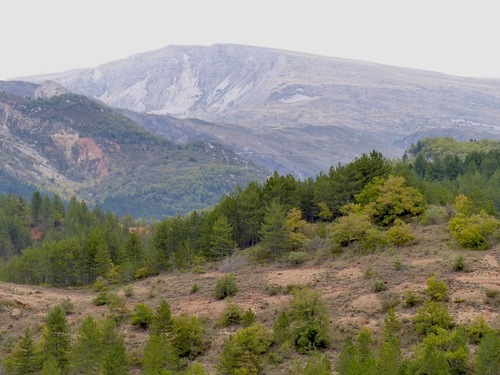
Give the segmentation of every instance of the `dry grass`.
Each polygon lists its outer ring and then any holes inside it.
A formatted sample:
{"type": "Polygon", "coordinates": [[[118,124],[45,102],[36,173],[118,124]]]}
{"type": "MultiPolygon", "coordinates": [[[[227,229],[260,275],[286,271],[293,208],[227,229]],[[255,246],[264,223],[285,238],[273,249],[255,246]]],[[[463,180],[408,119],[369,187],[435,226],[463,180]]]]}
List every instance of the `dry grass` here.
{"type": "MultiPolygon", "coordinates": [[[[180,272],[165,274],[117,288],[118,295],[124,296],[129,309],[139,302],[143,302],[156,309],[162,299],[169,301],[174,315],[184,313],[197,315],[206,322],[208,337],[211,343],[209,350],[199,359],[209,373],[213,373],[223,342],[237,327],[219,328],[216,323],[226,305],[226,301],[218,301],[213,296],[216,279],[229,272],[236,276],[239,292],[232,300],[245,310],[250,308],[257,314],[257,320],[271,327],[280,312],[287,307],[291,297],[289,290],[294,286],[305,285],[320,292],[330,314],[335,341],[330,353],[332,358],[336,358],[343,339],[348,335],[355,334],[359,328],[367,326],[375,330],[375,337],[382,326],[388,306],[394,306],[406,329],[411,332],[410,321],[417,308],[404,308],[401,303],[407,290],[420,294],[426,286],[427,277],[436,275],[447,283],[450,298],[447,302],[450,312],[458,323],[467,324],[481,314],[490,325],[500,324],[498,305],[487,301],[485,290],[500,290],[500,245],[485,251],[466,251],[453,248],[444,226],[415,226],[417,242],[409,247],[397,248],[378,253],[360,256],[352,255],[342,255],[319,262],[312,260],[300,266],[292,267],[277,263],[267,266],[249,264],[240,257],[233,262],[229,261],[204,273],[180,272]],[[460,253],[464,258],[469,272],[454,272],[452,268],[454,260],[460,253]],[[374,280],[385,282],[386,289],[379,292],[374,292],[374,280]],[[375,277],[365,277],[365,271],[370,267],[375,277]],[[196,283],[198,290],[191,290],[196,283]]],[[[31,325],[38,334],[48,310],[68,297],[74,305],[74,313],[67,317],[75,333],[85,316],[103,317],[109,312],[106,306],[97,307],[91,302],[97,293],[86,289],[59,289],[0,283],[0,350],[3,358],[22,333],[27,325],[31,325]]],[[[126,321],[121,325],[129,350],[143,349],[148,333],[134,328],[126,321]]],[[[287,373],[288,363],[273,366],[264,373],[275,374],[287,373]]],[[[407,347],[413,343],[414,338],[410,336],[402,342],[407,347]]]]}

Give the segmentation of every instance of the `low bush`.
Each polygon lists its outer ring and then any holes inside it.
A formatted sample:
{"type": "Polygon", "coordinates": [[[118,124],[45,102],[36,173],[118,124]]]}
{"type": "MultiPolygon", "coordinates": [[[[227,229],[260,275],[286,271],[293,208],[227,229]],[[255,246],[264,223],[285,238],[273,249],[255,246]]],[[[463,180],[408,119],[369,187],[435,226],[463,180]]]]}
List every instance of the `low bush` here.
{"type": "Polygon", "coordinates": [[[407,244],[412,242],[415,238],[412,230],[409,224],[404,223],[401,219],[396,219],[394,225],[387,230],[385,235],[389,244],[395,246],[403,246],[407,244]]]}
{"type": "Polygon", "coordinates": [[[284,256],[284,261],[290,264],[295,265],[299,265],[303,263],[308,260],[309,257],[307,253],[302,251],[296,251],[288,253],[284,256]]]}
{"type": "Polygon", "coordinates": [[[238,289],[235,276],[232,274],[228,274],[230,275],[225,275],[218,279],[215,286],[215,290],[214,294],[215,298],[219,300],[234,296],[238,293],[238,289]]]}
{"type": "Polygon", "coordinates": [[[241,321],[244,327],[248,327],[255,323],[256,319],[256,315],[251,308],[248,308],[242,316],[241,321]]]}
{"type": "Polygon", "coordinates": [[[447,286],[442,280],[438,280],[436,276],[430,276],[427,281],[427,287],[424,291],[430,298],[432,301],[439,302],[448,300],[447,291],[447,286]]]}
{"type": "Polygon", "coordinates": [[[272,342],[272,338],[270,333],[264,325],[260,324],[255,324],[249,327],[240,329],[228,338],[223,348],[217,367],[220,374],[259,374],[264,366],[264,362],[261,357],[266,353],[272,342]]]}
{"type": "Polygon", "coordinates": [[[446,306],[442,302],[428,301],[418,310],[413,320],[416,332],[424,336],[437,331],[438,327],[447,330],[453,326],[453,317],[449,313],[446,306]]]}
{"type": "Polygon", "coordinates": [[[500,220],[499,220],[492,216],[487,214],[483,210],[483,212],[468,217],[461,213],[449,221],[449,226],[450,233],[461,247],[477,250],[486,249],[490,247],[492,238],[495,232],[497,232],[500,227],[500,220]]]}
{"type": "Polygon", "coordinates": [[[222,312],[221,316],[218,321],[218,324],[222,326],[229,326],[233,324],[237,324],[241,323],[243,314],[244,314],[242,308],[238,305],[232,302],[228,301],[227,305],[222,312]]]}
{"type": "Polygon", "coordinates": [[[403,307],[408,308],[410,308],[416,306],[422,302],[422,298],[417,294],[414,292],[410,290],[409,290],[405,293],[405,297],[403,301],[403,307]]]}
{"type": "Polygon", "coordinates": [[[381,280],[375,280],[373,286],[373,291],[377,293],[385,290],[388,288],[387,283],[381,280]]]}
{"type": "Polygon", "coordinates": [[[466,328],[470,341],[475,344],[479,344],[485,335],[489,332],[494,332],[494,330],[488,325],[483,316],[477,316],[466,328]]]}
{"type": "Polygon", "coordinates": [[[154,312],[150,307],[143,303],[139,303],[135,305],[133,310],[131,314],[131,324],[139,327],[145,329],[151,326],[154,316],[154,312]]]}
{"type": "Polygon", "coordinates": [[[458,255],[454,260],[452,267],[453,271],[458,272],[467,270],[466,269],[465,260],[463,256],[462,255],[458,255]]]}

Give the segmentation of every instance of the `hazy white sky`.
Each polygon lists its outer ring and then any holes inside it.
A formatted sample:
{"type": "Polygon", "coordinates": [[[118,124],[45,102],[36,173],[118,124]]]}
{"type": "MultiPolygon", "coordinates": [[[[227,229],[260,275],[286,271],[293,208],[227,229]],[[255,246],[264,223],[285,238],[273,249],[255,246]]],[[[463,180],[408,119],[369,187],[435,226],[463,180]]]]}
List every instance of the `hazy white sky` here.
{"type": "Polygon", "coordinates": [[[75,68],[91,67],[137,53],[161,48],[167,45],[210,45],[216,43],[233,43],[274,48],[430,70],[461,76],[500,78],[500,22],[496,0],[250,0],[6,0],[0,4],[0,80],[41,73],[57,72],[75,68]]]}

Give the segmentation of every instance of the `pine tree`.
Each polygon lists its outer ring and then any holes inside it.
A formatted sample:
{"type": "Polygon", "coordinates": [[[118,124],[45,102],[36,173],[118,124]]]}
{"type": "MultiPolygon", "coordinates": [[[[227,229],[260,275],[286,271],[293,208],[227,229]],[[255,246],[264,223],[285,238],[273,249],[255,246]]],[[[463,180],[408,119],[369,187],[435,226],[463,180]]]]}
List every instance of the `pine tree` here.
{"type": "Polygon", "coordinates": [[[136,264],[143,260],[143,245],[140,236],[135,232],[130,232],[128,235],[126,240],[123,246],[123,260],[127,262],[135,263],[136,264]]]}
{"type": "Polygon", "coordinates": [[[221,259],[225,256],[230,254],[232,249],[237,245],[232,238],[233,234],[233,229],[226,216],[224,215],[220,215],[215,222],[212,227],[212,234],[210,235],[210,239],[211,253],[217,258],[221,259]]]}
{"type": "Polygon", "coordinates": [[[151,330],[152,334],[161,335],[166,335],[172,331],[173,320],[172,318],[171,309],[167,301],[161,301],[160,305],[159,305],[153,318],[151,330]]]}
{"type": "MultiPolygon", "coordinates": [[[[355,345],[349,338],[345,343],[339,355],[339,358],[336,364],[336,370],[342,375],[369,375],[376,374],[376,361],[371,348],[372,340],[371,331],[367,329],[361,329],[359,333],[355,345]]],[[[380,372],[381,375],[386,373],[380,372]]]]}
{"type": "Polygon", "coordinates": [[[28,326],[25,331],[13,353],[6,362],[6,367],[10,375],[23,375],[34,374],[38,372],[40,368],[40,362],[32,332],[28,326]]]}
{"type": "Polygon", "coordinates": [[[273,326],[273,339],[277,345],[282,345],[286,342],[290,340],[290,324],[289,319],[287,314],[283,311],[279,316],[273,326]]]}
{"type": "Polygon", "coordinates": [[[286,213],[284,206],[276,201],[272,201],[266,208],[265,215],[262,222],[259,234],[262,245],[268,249],[272,256],[282,255],[288,247],[287,240],[287,231],[285,227],[286,213]]]}
{"type": "Polygon", "coordinates": [[[33,226],[36,227],[38,226],[38,222],[40,217],[40,213],[42,202],[42,197],[39,191],[35,191],[32,196],[31,201],[32,221],[33,226]]]}
{"type": "Polygon", "coordinates": [[[399,340],[395,337],[391,337],[391,338],[384,342],[378,356],[376,363],[377,374],[392,375],[399,375],[402,362],[402,358],[399,340]]]}
{"type": "Polygon", "coordinates": [[[100,277],[106,278],[113,265],[111,261],[109,250],[106,243],[104,241],[97,247],[94,259],[94,275],[97,277],[102,276],[100,277]]]}
{"type": "Polygon", "coordinates": [[[101,329],[102,331],[102,347],[104,348],[102,356],[101,375],[125,375],[129,374],[126,357],[126,349],[124,340],[122,335],[117,332],[115,321],[110,320],[105,320],[101,329]]]}
{"type": "Polygon", "coordinates": [[[52,356],[49,357],[49,358],[44,361],[42,369],[41,375],[62,375],[62,370],[59,368],[57,360],[52,356]]]}
{"type": "Polygon", "coordinates": [[[380,350],[379,355],[376,361],[377,374],[393,375],[397,375],[400,373],[400,369],[402,365],[402,357],[399,338],[398,338],[401,324],[395,313],[393,308],[390,308],[387,316],[384,320],[383,340],[384,341],[380,350]]]}
{"type": "Polygon", "coordinates": [[[46,320],[42,338],[42,357],[45,362],[48,359],[52,356],[57,362],[60,369],[64,370],[68,365],[71,341],[70,334],[70,329],[63,309],[59,305],[50,311],[50,312],[46,320]]]}
{"type": "Polygon", "coordinates": [[[93,228],[87,237],[85,249],[85,263],[88,282],[93,283],[98,276],[106,277],[111,267],[111,259],[103,231],[99,228],[93,228]]]}
{"type": "Polygon", "coordinates": [[[424,349],[423,355],[417,362],[418,374],[447,375],[452,375],[444,352],[435,347],[431,345],[427,345],[424,349]]]}
{"type": "Polygon", "coordinates": [[[358,363],[356,359],[356,348],[354,344],[351,339],[352,338],[347,338],[341,350],[335,366],[336,371],[341,375],[356,375],[358,363]]]}
{"type": "Polygon", "coordinates": [[[71,353],[71,374],[91,375],[97,373],[101,360],[103,348],[102,343],[102,335],[99,326],[92,316],[88,316],[82,323],[78,332],[76,342],[71,353]]]}
{"type": "Polygon", "coordinates": [[[143,366],[144,368],[144,375],[156,375],[161,374],[166,370],[173,370],[179,368],[179,361],[171,344],[166,336],[162,335],[151,334],[147,342],[144,352],[143,366]]]}

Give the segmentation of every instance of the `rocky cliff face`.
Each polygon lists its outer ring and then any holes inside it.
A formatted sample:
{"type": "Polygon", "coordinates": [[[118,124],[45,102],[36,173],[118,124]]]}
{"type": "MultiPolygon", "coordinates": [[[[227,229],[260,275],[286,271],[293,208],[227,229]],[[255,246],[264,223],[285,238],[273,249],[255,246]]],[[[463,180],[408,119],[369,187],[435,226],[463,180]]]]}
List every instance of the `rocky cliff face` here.
{"type": "Polygon", "coordinates": [[[407,146],[421,137],[449,135],[458,138],[500,138],[500,80],[470,79],[454,77],[436,73],[264,48],[235,45],[214,45],[209,47],[171,46],[88,69],[29,78],[34,81],[52,79],[70,90],[101,100],[110,105],[149,114],[169,115],[181,118],[196,118],[210,122],[201,125],[195,129],[230,145],[235,151],[267,166],[274,166],[282,172],[291,172],[301,177],[313,175],[339,162],[346,162],[362,153],[376,149],[390,157],[400,157],[407,146]]]}

